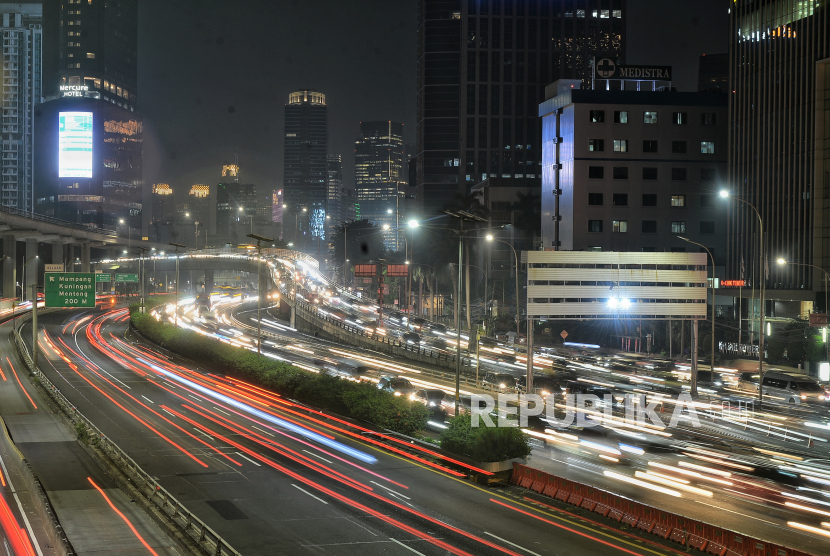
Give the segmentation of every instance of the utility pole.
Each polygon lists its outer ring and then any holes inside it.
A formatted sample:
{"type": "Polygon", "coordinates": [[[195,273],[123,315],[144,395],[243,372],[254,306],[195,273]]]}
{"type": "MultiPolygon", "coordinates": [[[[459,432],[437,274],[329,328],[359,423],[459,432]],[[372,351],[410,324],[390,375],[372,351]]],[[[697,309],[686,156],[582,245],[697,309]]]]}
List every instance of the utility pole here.
{"type": "Polygon", "coordinates": [[[179,263],[178,248],[186,248],[186,245],[171,242],[170,245],[175,247],[176,263],[176,285],[175,296],[174,319],[174,326],[177,326],[178,316],[178,306],[179,278],[179,263]]]}
{"type": "Polygon", "coordinates": [[[258,288],[257,327],[257,353],[261,355],[261,313],[262,287],[262,277],[261,242],[263,241],[267,243],[273,242],[273,239],[253,234],[248,234],[247,237],[257,240],[258,264],[258,288]]]}
{"type": "Polygon", "coordinates": [[[37,369],[38,348],[37,337],[37,301],[38,303],[37,294],[37,284],[35,283],[31,285],[32,290],[31,294],[32,298],[32,325],[33,331],[32,342],[32,355],[33,367],[37,369]]]}

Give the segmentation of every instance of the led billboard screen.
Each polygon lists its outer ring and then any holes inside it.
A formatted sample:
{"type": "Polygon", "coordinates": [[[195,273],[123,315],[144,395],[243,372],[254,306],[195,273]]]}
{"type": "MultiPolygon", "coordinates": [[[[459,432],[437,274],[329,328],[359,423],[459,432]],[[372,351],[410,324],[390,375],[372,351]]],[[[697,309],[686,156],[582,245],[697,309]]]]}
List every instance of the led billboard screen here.
{"type": "Polygon", "coordinates": [[[93,162],[92,151],[93,137],[92,124],[93,114],[89,112],[59,112],[59,178],[93,178],[93,162]]]}

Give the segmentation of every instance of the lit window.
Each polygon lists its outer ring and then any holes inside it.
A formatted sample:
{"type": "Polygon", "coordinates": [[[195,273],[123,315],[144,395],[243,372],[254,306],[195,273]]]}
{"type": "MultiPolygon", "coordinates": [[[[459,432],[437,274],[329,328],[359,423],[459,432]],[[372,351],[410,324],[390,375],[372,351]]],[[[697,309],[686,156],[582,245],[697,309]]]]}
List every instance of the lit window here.
{"type": "Polygon", "coordinates": [[[614,111],[614,123],[628,124],[628,111],[614,111]]]}
{"type": "Polygon", "coordinates": [[[701,142],[701,154],[714,154],[715,150],[714,146],[714,142],[708,141],[705,141],[701,142]]]}
{"type": "Polygon", "coordinates": [[[585,18],[585,10],[579,10],[578,8],[577,13],[577,18],[585,18]]]}
{"type": "Polygon", "coordinates": [[[628,140],[614,140],[614,152],[628,152],[628,140]]]}
{"type": "Polygon", "coordinates": [[[87,58],[90,59],[94,59],[95,57],[95,53],[91,52],[87,52],[86,55],[87,58]]]}
{"type": "Polygon", "coordinates": [[[613,10],[613,17],[616,18],[621,18],[621,10],[613,10]]]}
{"type": "Polygon", "coordinates": [[[589,139],[589,151],[594,152],[604,152],[604,139],[589,139]]]}
{"type": "Polygon", "coordinates": [[[671,198],[671,206],[676,207],[684,207],[685,205],[685,195],[672,195],[671,198]]]}
{"type": "Polygon", "coordinates": [[[620,221],[614,220],[612,223],[612,232],[621,233],[627,233],[627,221],[621,220],[620,221]]]}
{"type": "Polygon", "coordinates": [[[645,111],[643,117],[643,124],[658,124],[658,112],[645,111]]]}
{"type": "Polygon", "coordinates": [[[686,233],[686,225],[685,221],[671,221],[671,233],[677,234],[686,233]]]}
{"type": "Polygon", "coordinates": [[[459,20],[461,19],[461,15],[460,11],[455,11],[451,13],[451,19],[455,20],[459,20]]]}
{"type": "Polygon", "coordinates": [[[590,110],[589,114],[591,123],[604,123],[604,110],[590,110]]]}
{"type": "Polygon", "coordinates": [[[601,13],[600,18],[609,18],[610,14],[610,11],[608,10],[601,10],[601,13]]]}

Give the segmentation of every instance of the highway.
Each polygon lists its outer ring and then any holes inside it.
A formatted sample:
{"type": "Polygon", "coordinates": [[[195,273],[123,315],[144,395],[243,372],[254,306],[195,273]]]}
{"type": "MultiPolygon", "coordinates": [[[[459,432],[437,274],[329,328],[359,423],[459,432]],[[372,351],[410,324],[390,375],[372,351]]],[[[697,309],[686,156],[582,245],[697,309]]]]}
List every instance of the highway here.
{"type": "Polygon", "coordinates": [[[628,553],[668,553],[655,545],[646,550],[626,535],[605,531],[532,507],[498,491],[469,484],[455,465],[409,449],[391,452],[403,445],[351,423],[329,418],[273,394],[235,380],[203,374],[124,339],[125,311],[44,315],[41,319],[42,370],[94,422],[171,492],[243,554],[568,554],[586,551],[597,554],[628,553]]]}

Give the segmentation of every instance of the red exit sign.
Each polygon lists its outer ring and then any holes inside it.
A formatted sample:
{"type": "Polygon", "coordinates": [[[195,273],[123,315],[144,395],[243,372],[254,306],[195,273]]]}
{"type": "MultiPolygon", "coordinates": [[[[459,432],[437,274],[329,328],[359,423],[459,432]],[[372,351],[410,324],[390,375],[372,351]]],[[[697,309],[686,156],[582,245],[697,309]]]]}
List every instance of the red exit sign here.
{"type": "Polygon", "coordinates": [[[746,285],[745,280],[720,280],[720,287],[745,287],[746,285]]]}

